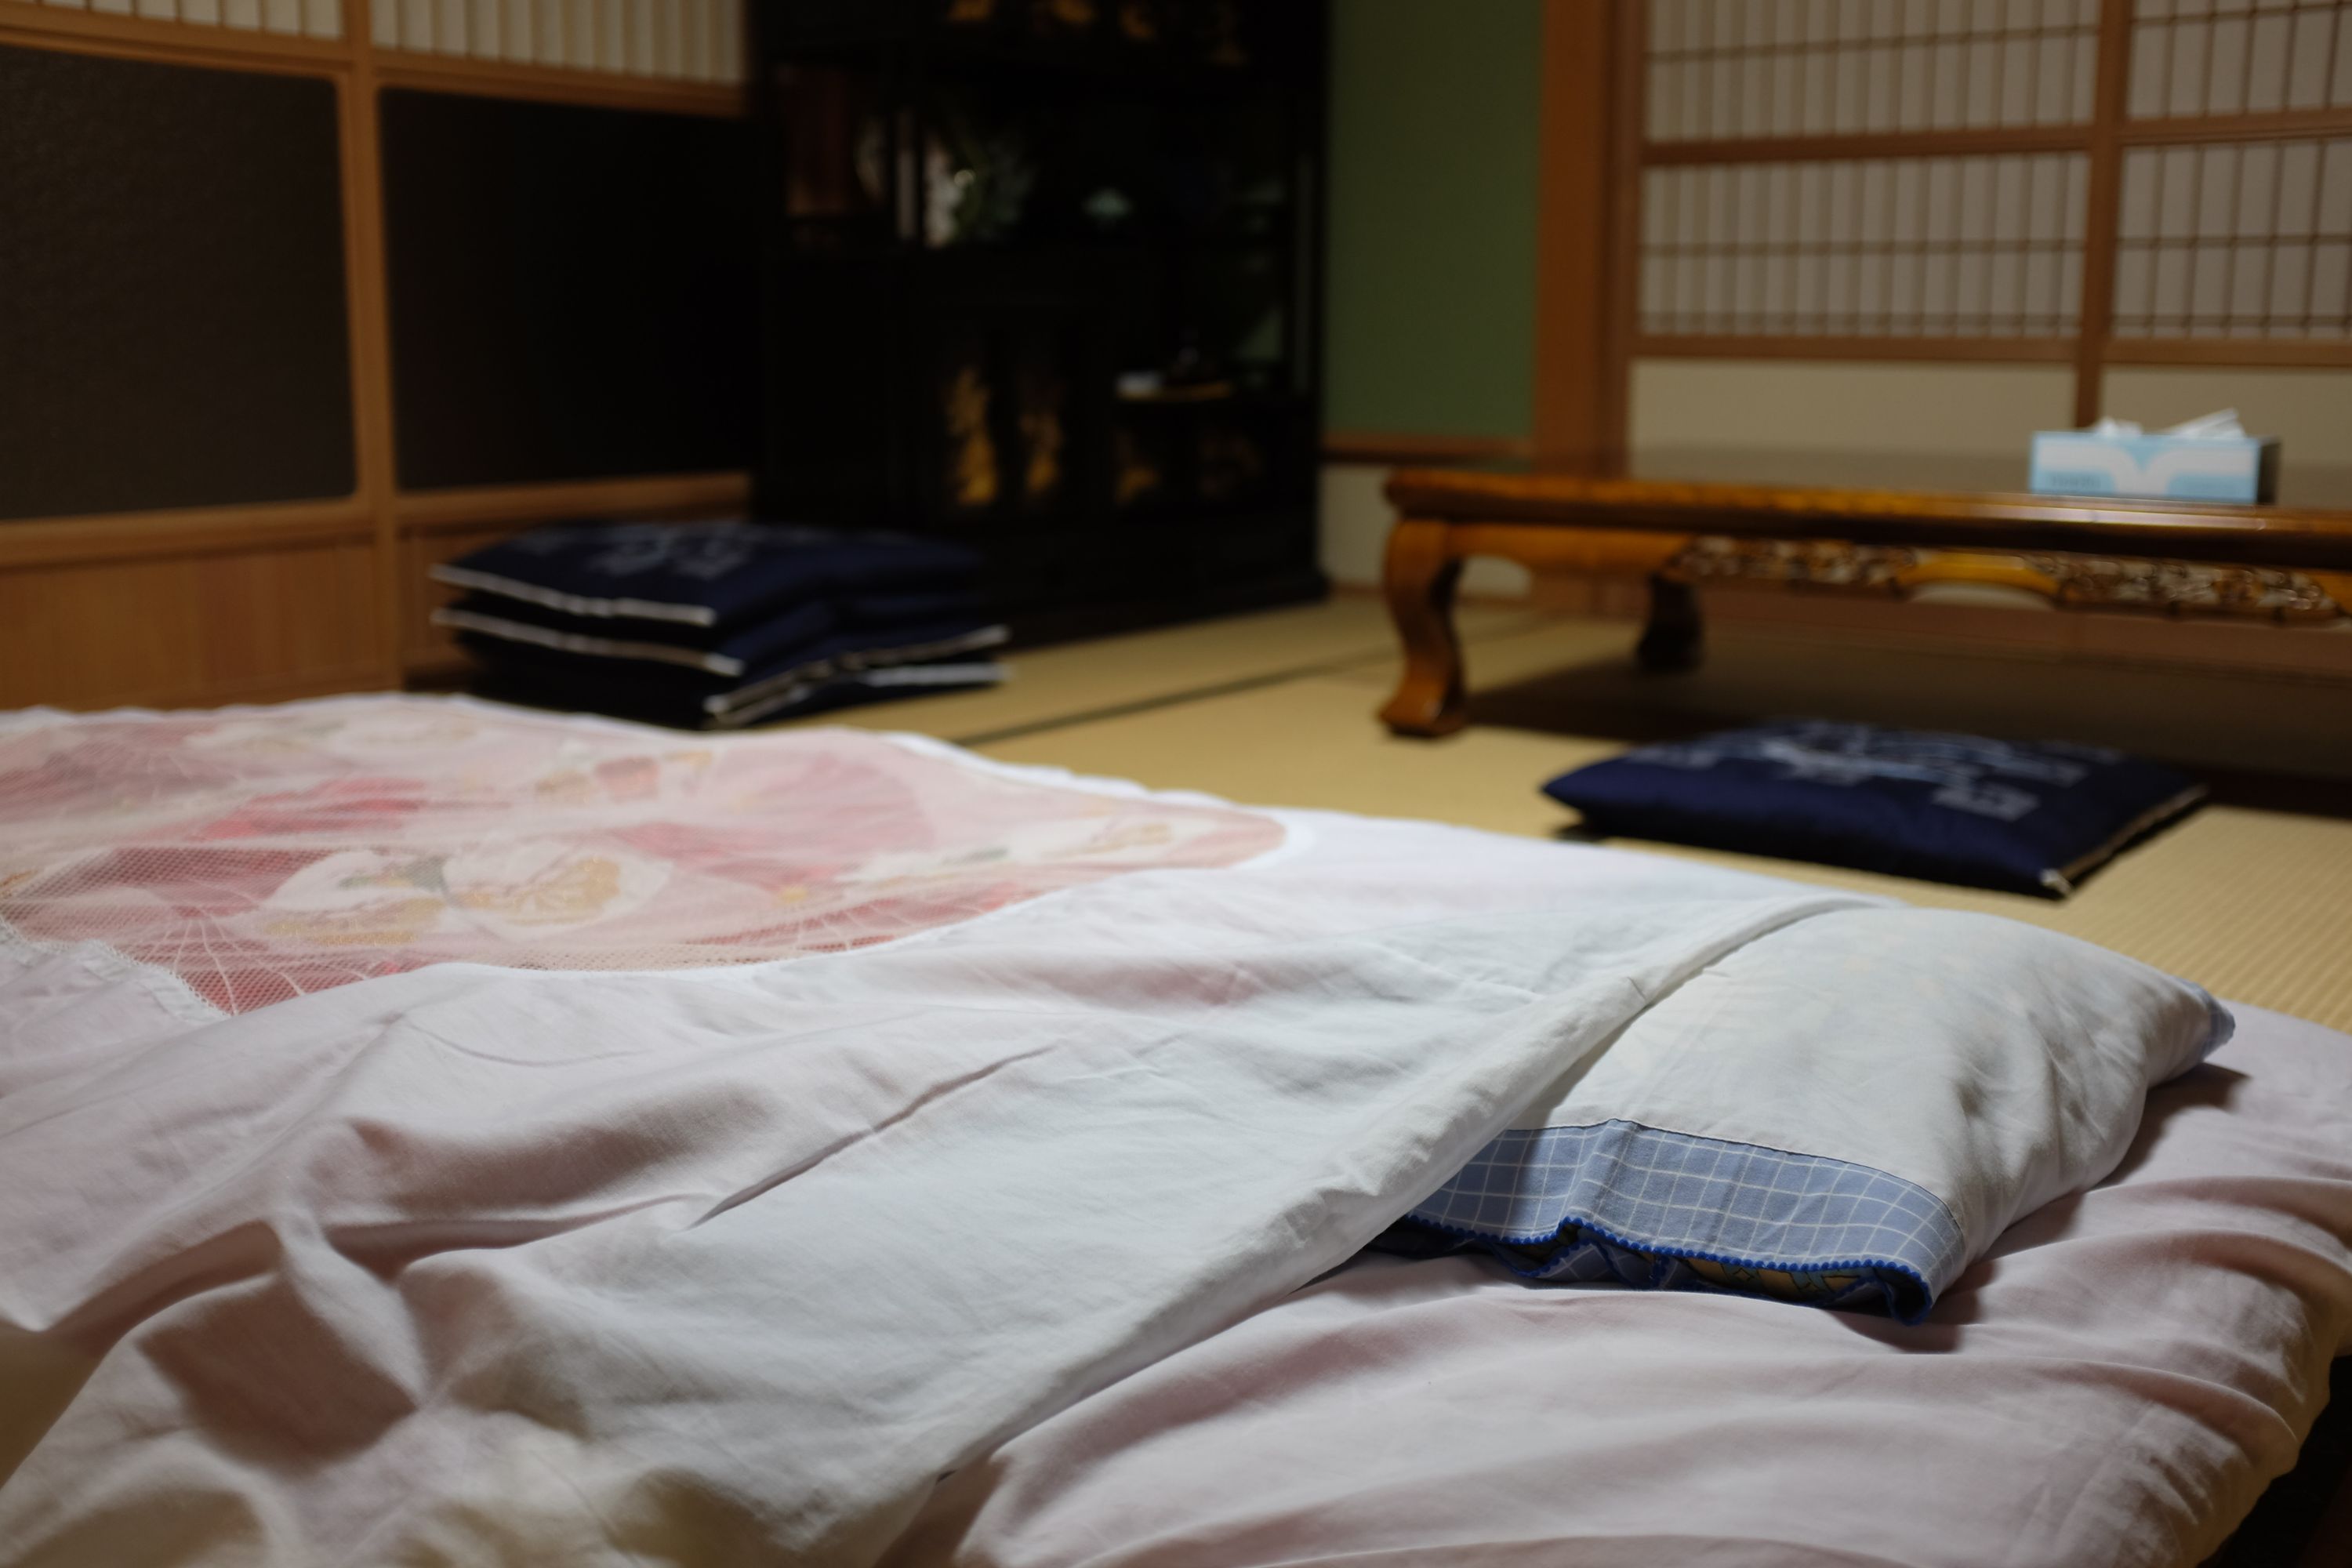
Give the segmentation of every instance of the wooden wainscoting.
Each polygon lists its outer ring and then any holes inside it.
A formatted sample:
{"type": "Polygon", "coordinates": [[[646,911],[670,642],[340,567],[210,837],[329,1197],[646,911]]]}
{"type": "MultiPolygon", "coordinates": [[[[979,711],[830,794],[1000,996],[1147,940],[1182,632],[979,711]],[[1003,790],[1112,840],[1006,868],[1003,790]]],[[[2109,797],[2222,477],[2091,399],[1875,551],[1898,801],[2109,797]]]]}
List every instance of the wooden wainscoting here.
{"type": "Polygon", "coordinates": [[[82,709],[270,700],[447,679],[469,668],[465,657],[428,616],[449,595],[428,579],[429,568],[552,517],[682,519],[739,513],[749,504],[749,475],[726,472],[470,489],[402,495],[393,504],[398,541],[386,565],[375,510],[359,499],[0,523],[0,708],[42,704],[82,709]],[[380,618],[386,592],[395,596],[398,636],[394,657],[386,658],[380,618]]]}
{"type": "Polygon", "coordinates": [[[52,559],[0,569],[0,709],[37,704],[94,708],[264,700],[389,686],[394,675],[382,658],[375,616],[379,578],[370,523],[362,516],[337,536],[251,540],[131,557],[52,559]]]}

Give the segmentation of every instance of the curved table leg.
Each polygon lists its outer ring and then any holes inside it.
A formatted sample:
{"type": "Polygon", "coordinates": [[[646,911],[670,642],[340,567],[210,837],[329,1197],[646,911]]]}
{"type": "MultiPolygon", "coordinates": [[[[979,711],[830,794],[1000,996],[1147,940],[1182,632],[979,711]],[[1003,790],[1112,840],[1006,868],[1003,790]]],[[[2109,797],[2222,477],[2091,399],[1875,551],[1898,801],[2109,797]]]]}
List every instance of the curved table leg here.
{"type": "Polygon", "coordinates": [[[1704,626],[1696,590],[1692,584],[1657,573],[1649,577],[1650,608],[1647,623],[1636,647],[1636,659],[1643,669],[1664,673],[1685,671],[1698,667],[1703,656],[1704,626]]]}
{"type": "Polygon", "coordinates": [[[1379,715],[1393,732],[1435,737],[1455,731],[1467,721],[1461,648],[1453,622],[1454,596],[1464,563],[1452,553],[1448,524],[1404,519],[1392,529],[1385,558],[1382,587],[1403,648],[1405,666],[1398,689],[1379,715]]]}

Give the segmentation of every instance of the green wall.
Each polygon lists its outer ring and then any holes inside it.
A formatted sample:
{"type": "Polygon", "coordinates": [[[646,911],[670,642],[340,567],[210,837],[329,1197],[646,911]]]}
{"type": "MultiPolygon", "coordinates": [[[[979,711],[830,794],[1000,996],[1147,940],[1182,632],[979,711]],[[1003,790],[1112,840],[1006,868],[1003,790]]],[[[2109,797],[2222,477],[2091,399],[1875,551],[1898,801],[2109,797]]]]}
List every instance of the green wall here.
{"type": "Polygon", "coordinates": [[[1325,415],[1328,428],[1421,434],[1524,437],[1531,428],[1541,0],[1333,0],[1325,415]]]}

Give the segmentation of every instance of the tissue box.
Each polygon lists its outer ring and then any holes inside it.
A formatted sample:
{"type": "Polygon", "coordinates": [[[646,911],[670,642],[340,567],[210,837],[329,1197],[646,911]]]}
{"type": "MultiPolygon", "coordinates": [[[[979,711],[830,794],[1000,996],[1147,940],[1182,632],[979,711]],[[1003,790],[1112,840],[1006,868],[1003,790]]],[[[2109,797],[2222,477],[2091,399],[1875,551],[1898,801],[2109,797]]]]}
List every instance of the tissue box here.
{"type": "Polygon", "coordinates": [[[2093,430],[2037,432],[2032,442],[2030,489],[2036,494],[2180,500],[2232,503],[2267,503],[2274,500],[2280,445],[2276,437],[2176,436],[2169,434],[2112,434],[2093,430]]]}

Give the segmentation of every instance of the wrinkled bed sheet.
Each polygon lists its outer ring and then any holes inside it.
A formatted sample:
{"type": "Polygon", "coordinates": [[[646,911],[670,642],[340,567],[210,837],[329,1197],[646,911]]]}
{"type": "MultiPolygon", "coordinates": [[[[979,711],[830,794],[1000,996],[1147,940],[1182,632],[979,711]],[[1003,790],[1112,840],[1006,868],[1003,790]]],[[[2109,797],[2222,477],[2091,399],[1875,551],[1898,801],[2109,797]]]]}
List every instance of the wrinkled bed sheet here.
{"type": "Polygon", "coordinates": [[[1528,1288],[1489,1262],[1367,1259],[1079,1404],[945,1482],[891,1563],[1066,1565],[1292,1564],[1869,1564],[2107,1568],[2200,1563],[2285,1468],[2326,1397],[2329,1358],[2352,1352],[2352,1037],[2241,1005],[2238,1035],[2206,1065],[2156,1092],[2126,1164],[2105,1184],[2025,1218],[1965,1274],[1923,1327],[1726,1296],[1646,1296],[1606,1287],[1528,1288]]]}
{"type": "MultiPolygon", "coordinates": [[[[1245,1316],[1345,1260],[1486,1142],[1548,1083],[1710,962],[1777,929],[1866,900],[1601,849],[1526,845],[1452,829],[1259,813],[1006,770],[946,749],[826,731],[724,742],[703,774],[743,792],[703,800],[592,791],[586,821],[545,809],[530,743],[477,709],[393,703],[279,709],[169,764],[183,784],[136,794],[52,726],[16,789],[43,829],[17,937],[0,946],[0,1564],[869,1562],[889,1544],[936,1482],[1073,1400],[1245,1316]],[[624,950],[679,878],[708,874],[723,832],[599,920],[562,903],[550,942],[510,915],[543,906],[530,889],[458,875],[509,832],[555,826],[551,854],[589,868],[675,845],[713,816],[782,838],[764,865],[725,863],[732,897],[791,912],[811,899],[929,922],[894,941],[855,940],[748,964],[740,942],[692,943],[697,966],[552,972],[553,953],[624,950]],[[282,918],[262,874],[232,885],[217,920],[251,940],[226,965],[170,941],[136,966],[85,931],[166,932],[204,889],[203,853],[232,828],[278,856],[272,874],[366,909],[356,927],[282,918]],[[925,787],[864,814],[854,877],[817,875],[845,847],[827,836],[792,843],[795,810],[830,821],[913,774],[925,787]],[[310,779],[365,742],[356,815],[253,776],[276,754],[310,779]],[[163,920],[139,875],[87,874],[162,844],[177,869],[163,920]],[[256,973],[299,973],[311,989],[254,1007],[206,986],[256,973]],[[289,963],[342,935],[365,936],[372,977],[289,963]],[[427,804],[386,813],[384,780],[406,776],[427,804]],[[419,939],[376,921],[380,900],[425,921],[419,939]],[[112,805],[128,792],[147,826],[126,836],[112,805]],[[463,735],[384,735],[479,717],[463,735]],[[451,746],[494,753],[480,769],[454,765],[451,746]]],[[[552,725],[541,764],[604,745],[614,727],[552,725]]]]}
{"type": "MultiPolygon", "coordinates": [[[[2269,1018],[2163,1095],[2120,1180],[2029,1217],[1921,1329],[1773,1302],[1528,1287],[1471,1263],[1360,1263],[1309,1289],[1631,1017],[1727,953],[1864,901],[1661,858],[1309,813],[1265,813],[992,765],[943,748],[857,737],[704,742],[468,706],[385,699],[126,730],[111,719],[14,739],[0,1072],[0,1563],[868,1561],[924,1510],[900,1556],[996,1562],[1631,1561],[2190,1562],[2288,1461],[2352,1316],[2352,1040],[2269,1018]]],[[[1867,967],[1845,982],[1902,1003],[1916,984],[1867,967]]]]}

